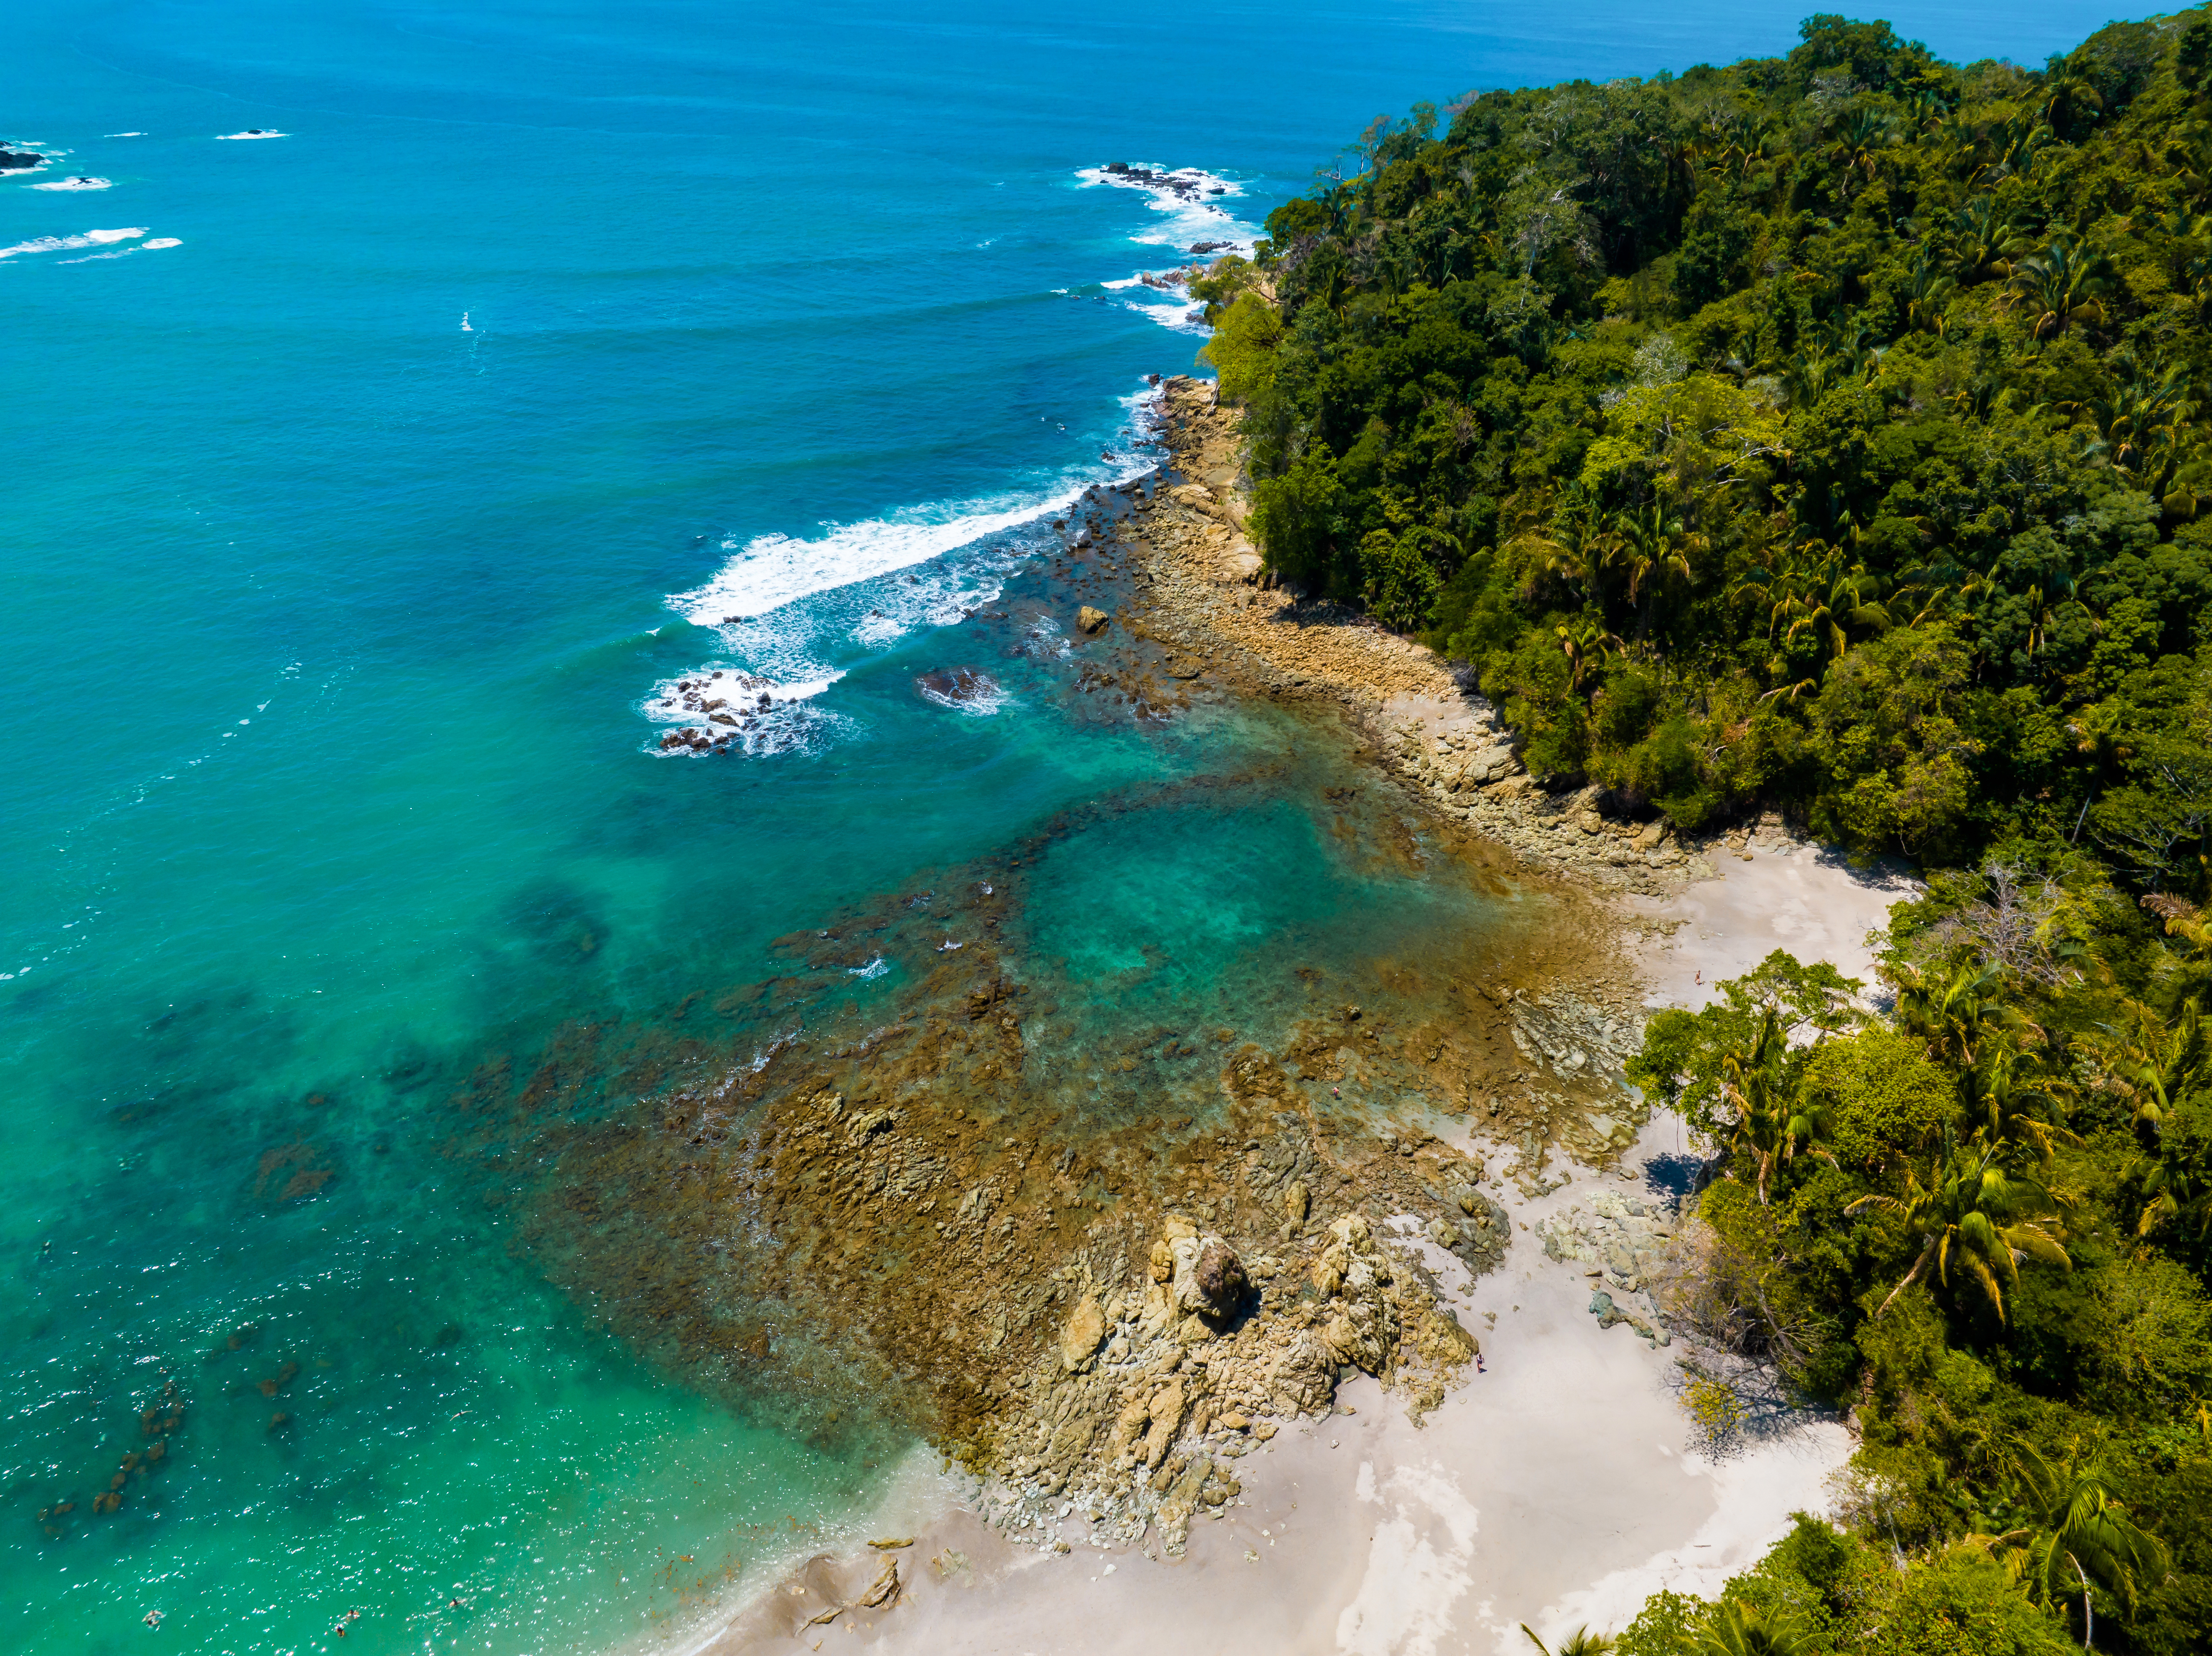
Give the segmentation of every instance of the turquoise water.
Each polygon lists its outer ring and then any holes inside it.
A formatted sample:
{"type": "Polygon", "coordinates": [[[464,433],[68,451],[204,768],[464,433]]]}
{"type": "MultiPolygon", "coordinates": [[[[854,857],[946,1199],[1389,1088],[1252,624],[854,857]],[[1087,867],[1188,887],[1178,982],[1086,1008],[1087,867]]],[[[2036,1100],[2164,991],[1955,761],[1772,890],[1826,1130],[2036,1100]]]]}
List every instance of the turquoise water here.
{"type": "MultiPolygon", "coordinates": [[[[1279,717],[1206,707],[1159,727],[1100,714],[1056,651],[1065,615],[1036,556],[1055,500],[1146,464],[1134,416],[1145,373],[1185,368],[1200,340],[1136,275],[1195,240],[1239,240],[1377,112],[1485,85],[1643,71],[1788,45],[1794,8],[1201,5],[1161,15],[978,6],[33,4],[13,12],[0,69],[0,134],[58,154],[52,170],[0,181],[0,380],[9,390],[0,975],[8,1158],[0,1169],[0,1638],[21,1650],[111,1649],[157,1609],[171,1650],[322,1650],[347,1610],[370,1647],[530,1651],[612,1644],[858,1520],[901,1447],[895,1431],[817,1431],[798,1400],[675,1378],[546,1281],[481,1164],[451,1156],[471,1076],[525,1072],[576,1022],[672,1030],[691,1002],[775,973],[774,938],[1094,810],[1036,868],[1025,934],[1038,959],[1132,1020],[1189,1022],[1293,955],[1368,957],[1439,918],[1411,871],[1334,831],[1299,765],[1212,801],[1146,789],[1272,764],[1299,735],[1279,717]],[[767,688],[741,755],[662,756],[664,687],[718,667],[767,688]],[[1108,186],[1085,173],[1114,159],[1202,170],[1192,202],[1108,186]],[[917,674],[967,664],[1002,686],[988,713],[917,695],[917,674]],[[125,1458],[160,1442],[111,1513],[91,1511],[125,1458]]],[[[2104,20],[2057,6],[1908,9],[1896,21],[1950,55],[2041,58],[2104,20]]],[[[773,1025],[738,1009],[702,1038],[739,1059],[773,1025]]]]}

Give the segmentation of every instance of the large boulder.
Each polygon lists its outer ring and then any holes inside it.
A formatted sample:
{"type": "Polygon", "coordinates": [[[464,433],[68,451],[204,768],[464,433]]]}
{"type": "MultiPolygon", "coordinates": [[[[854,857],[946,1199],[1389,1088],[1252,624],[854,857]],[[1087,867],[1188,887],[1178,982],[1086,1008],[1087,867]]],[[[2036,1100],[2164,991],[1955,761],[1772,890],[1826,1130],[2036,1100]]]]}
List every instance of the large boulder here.
{"type": "Polygon", "coordinates": [[[1325,1410],[1334,1396],[1337,1362],[1333,1353],[1311,1332],[1301,1331],[1279,1351],[1267,1376],[1272,1403],[1279,1412],[1291,1416],[1325,1410]]]}
{"type": "Polygon", "coordinates": [[[1389,1260],[1362,1215],[1343,1215],[1328,1227],[1329,1241],[1311,1265],[1311,1279],[1317,1292],[1328,1301],[1328,1311],[1319,1327],[1320,1337],[1338,1362],[1352,1364],[1371,1374],[1386,1376],[1400,1333],[1400,1315],[1392,1288],[1395,1275],[1389,1260]]]}
{"type": "Polygon", "coordinates": [[[1103,631],[1112,619],[1108,613],[1087,604],[1080,607],[1077,622],[1080,629],[1085,635],[1095,635],[1103,631]]]}
{"type": "Polygon", "coordinates": [[[1251,1281],[1240,1258],[1224,1239],[1211,1234],[1179,1238],[1170,1245],[1174,1265],[1172,1294],[1178,1308],[1219,1322],[1234,1317],[1251,1291],[1251,1281]]]}
{"type": "Polygon", "coordinates": [[[995,704],[1000,695],[1000,687],[992,676],[975,669],[963,667],[951,670],[937,670],[916,677],[916,688],[925,699],[954,707],[981,707],[987,708],[995,704]]]}
{"type": "Polygon", "coordinates": [[[1510,744],[1502,743],[1480,750],[1466,761],[1459,773],[1459,784],[1462,787],[1486,786],[1511,777],[1522,769],[1521,762],[1510,744]]]}

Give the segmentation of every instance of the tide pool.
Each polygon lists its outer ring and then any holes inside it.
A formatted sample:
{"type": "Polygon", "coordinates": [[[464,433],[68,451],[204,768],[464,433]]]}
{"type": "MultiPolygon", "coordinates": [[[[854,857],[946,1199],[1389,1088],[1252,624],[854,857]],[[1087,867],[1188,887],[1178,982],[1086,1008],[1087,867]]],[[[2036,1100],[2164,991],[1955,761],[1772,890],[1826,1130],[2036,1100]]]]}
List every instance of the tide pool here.
{"type": "MultiPolygon", "coordinates": [[[[684,1039],[737,1063],[799,1013],[721,999],[781,972],[775,940],[1067,822],[1033,871],[1023,945],[1066,983],[1068,1053],[1130,1028],[1273,1018],[1270,970],[1382,959],[1398,941],[1502,925],[1511,894],[1436,881],[1338,830],[1316,797],[1341,767],[1281,715],[1214,704],[1158,725],[1101,716],[1080,693],[1041,550],[1075,491],[1144,468],[1145,375],[1186,370],[1201,339],[1178,300],[1133,280],[1201,240],[1243,240],[1376,114],[1483,86],[1642,73],[1789,47],[1794,8],[1201,5],[1161,16],[978,5],[35,3],[15,14],[0,70],[0,136],[57,157],[41,173],[0,177],[9,445],[0,826],[1,1122],[0,1638],[21,1651],[115,1649],[155,1611],[171,1651],[589,1649],[669,1632],[698,1604],[854,1531],[911,1443],[866,1400],[696,1380],[609,1326],[521,1238],[476,1105],[550,1071],[583,1111],[629,1107],[632,1071],[564,1059],[586,1029],[684,1039]],[[689,713],[655,704],[718,670],[753,685],[743,754],[674,758],[657,745],[689,713]],[[990,674],[995,696],[952,707],[916,681],[963,666],[990,674]],[[1189,171],[1181,191],[1102,176],[1110,161],[1189,171]]],[[[1892,19],[1948,56],[2040,58],[2105,21],[2081,5],[1909,8],[1892,19]]],[[[856,1004],[901,992],[895,974],[852,982],[856,1004]]]]}

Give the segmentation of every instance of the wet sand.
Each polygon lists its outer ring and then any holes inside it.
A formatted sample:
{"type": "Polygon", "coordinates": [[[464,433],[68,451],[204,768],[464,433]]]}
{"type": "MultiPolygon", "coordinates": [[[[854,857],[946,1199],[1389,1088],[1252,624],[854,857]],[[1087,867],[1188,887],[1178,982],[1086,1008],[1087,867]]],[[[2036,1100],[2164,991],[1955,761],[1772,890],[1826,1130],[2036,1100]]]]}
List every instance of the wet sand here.
{"type": "Polygon", "coordinates": [[[1660,1587],[1710,1596],[1787,1531],[1795,1510],[1819,1511],[1851,1444],[1841,1425],[1810,1417],[1784,1422],[1718,1459],[1699,1452],[1674,1392],[1675,1351],[1653,1350],[1624,1326],[1605,1331],[1589,1313],[1589,1285],[1577,1266],[1548,1260],[1532,1239],[1541,1219],[1624,1180],[1583,1177],[1542,1198],[1511,1202],[1516,1240],[1504,1268],[1451,1296],[1463,1319],[1481,1332],[1485,1365],[1416,1426],[1399,1398],[1364,1377],[1340,1388],[1335,1413],[1300,1423],[1242,1464],[1247,1494],[1218,1519],[1195,1525],[1186,1557],[1168,1560],[1154,1547],[1046,1554],[1016,1547],[962,1505],[918,1532],[902,1559],[906,1594],[896,1610],[848,1612],[825,1627],[805,1618],[858,1595],[875,1563],[821,1560],[806,1585],[700,1648],[714,1656],[854,1647],[898,1652],[1057,1653],[1352,1653],[1364,1656],[1522,1650],[1522,1621],[1553,1642],[1582,1625],[1616,1633],[1660,1587]]]}

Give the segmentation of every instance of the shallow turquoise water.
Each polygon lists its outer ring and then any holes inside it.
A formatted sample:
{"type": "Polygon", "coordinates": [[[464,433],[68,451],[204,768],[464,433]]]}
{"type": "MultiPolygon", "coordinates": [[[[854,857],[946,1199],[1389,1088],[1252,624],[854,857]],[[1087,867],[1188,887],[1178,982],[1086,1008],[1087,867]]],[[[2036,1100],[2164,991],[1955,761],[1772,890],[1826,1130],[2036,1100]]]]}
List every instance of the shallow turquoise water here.
{"type": "MultiPolygon", "coordinates": [[[[0,1168],[0,1637],[17,1649],[110,1649],[158,1608],[173,1650],[320,1649],[348,1608],[373,1648],[573,1649],[650,1629],[733,1568],[743,1581],[865,1507],[898,1441],[810,1430],[802,1400],[701,1393],[614,1340],[546,1283],[453,1143],[457,1088],[502,1056],[525,1069],[570,1020],[667,1026],[689,998],[771,974],[776,936],[1144,789],[1270,764],[1297,735],[1279,718],[1214,708],[1155,730],[1091,714],[1054,655],[1034,550],[1048,501],[1139,464],[1128,400],[1200,343],[1126,281],[1194,238],[1242,235],[1378,111],[1480,85],[1626,73],[1787,45],[1794,9],[1198,6],[1166,17],[995,7],[143,3],[20,8],[0,64],[0,135],[60,149],[55,172],[0,183],[9,458],[0,921],[8,1161],[0,1168]],[[656,687],[715,665],[775,686],[750,756],[677,761],[654,752],[656,687]],[[1201,168],[1228,193],[1175,207],[1082,177],[1109,159],[1201,168]],[[980,664],[1007,690],[988,718],[917,695],[917,673],[980,664]],[[125,1454],[167,1446],[112,1514],[90,1512],[125,1454]],[[166,1434],[141,1429],[173,1380],[182,1416],[166,1434]],[[109,189],[40,191],[77,173],[109,189]]],[[[1070,1021],[1192,1024],[1295,959],[1336,964],[1493,914],[1494,895],[1429,889],[1331,831],[1307,767],[1224,794],[1105,810],[1053,845],[1030,883],[1026,944],[1093,1002],[1070,1021]]],[[[1897,21],[1949,54],[2039,58],[2104,21],[2077,6],[1911,9],[1897,21]]],[[[732,1056],[769,1033],[740,1012],[711,1026],[732,1056]]]]}

